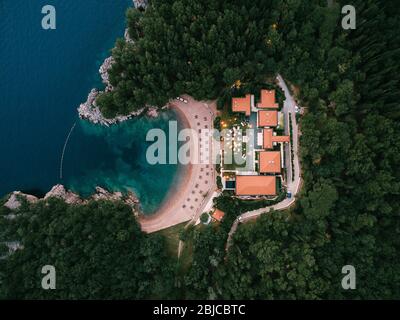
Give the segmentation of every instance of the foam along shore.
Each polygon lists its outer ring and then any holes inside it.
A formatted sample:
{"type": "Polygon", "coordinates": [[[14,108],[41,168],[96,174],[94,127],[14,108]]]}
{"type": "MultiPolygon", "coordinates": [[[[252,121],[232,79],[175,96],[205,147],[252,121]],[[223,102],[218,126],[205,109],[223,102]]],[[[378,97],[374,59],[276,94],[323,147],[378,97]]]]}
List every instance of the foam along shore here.
{"type": "MultiPolygon", "coordinates": [[[[158,108],[152,106],[148,106],[132,112],[126,115],[119,115],[110,119],[106,118],[101,112],[99,107],[96,104],[96,97],[102,92],[95,88],[90,91],[90,92],[86,101],[78,106],[78,114],[81,119],[85,119],[93,123],[108,126],[122,122],[141,115],[145,113],[151,117],[158,117],[158,108]]],[[[112,56],[105,59],[99,70],[102,80],[105,85],[105,92],[109,92],[114,89],[109,80],[109,71],[114,63],[115,62],[112,56]]],[[[136,9],[145,9],[148,4],[148,0],[133,0],[133,4],[136,9]]],[[[126,42],[133,43],[133,40],[130,38],[128,29],[125,29],[124,38],[126,42]]]]}
{"type": "Polygon", "coordinates": [[[121,201],[130,206],[135,215],[139,215],[139,201],[135,194],[130,191],[126,194],[119,192],[111,192],[99,186],[95,188],[95,193],[87,199],[82,199],[78,194],[66,189],[62,184],[57,184],[42,198],[35,197],[35,196],[23,193],[19,191],[15,191],[11,193],[8,199],[3,205],[11,210],[17,210],[21,205],[22,199],[25,199],[28,203],[33,204],[41,201],[45,201],[51,198],[57,198],[62,200],[68,204],[75,204],[82,205],[86,204],[90,201],[98,201],[102,200],[115,201],[121,201]]]}

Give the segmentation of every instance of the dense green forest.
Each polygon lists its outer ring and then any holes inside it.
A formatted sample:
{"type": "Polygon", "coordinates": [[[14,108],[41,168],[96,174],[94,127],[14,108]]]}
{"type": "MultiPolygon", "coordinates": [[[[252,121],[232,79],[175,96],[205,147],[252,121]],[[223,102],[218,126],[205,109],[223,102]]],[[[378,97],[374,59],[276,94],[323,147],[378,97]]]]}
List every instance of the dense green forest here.
{"type": "Polygon", "coordinates": [[[400,8],[395,0],[356,0],[352,2],[357,11],[357,29],[344,31],[341,26],[343,1],[337,1],[328,9],[326,1],[279,0],[201,0],[177,0],[168,2],[157,0],[144,12],[129,10],[127,15],[130,35],[136,42],[130,45],[119,39],[113,52],[116,62],[109,75],[115,90],[102,96],[99,102],[105,115],[128,112],[147,104],[161,106],[177,94],[188,93],[199,99],[216,98],[230,90],[232,83],[239,78],[244,83],[258,83],[278,72],[299,89],[299,99],[307,111],[301,120],[301,149],[303,189],[295,208],[287,212],[274,212],[251,223],[240,225],[227,255],[225,245],[231,222],[244,209],[239,201],[225,197],[218,198],[216,205],[228,213],[221,225],[194,229],[185,237],[191,241],[192,259],[190,266],[174,281],[176,261],[170,260],[163,251],[163,238],[157,235],[143,235],[132,217],[124,206],[104,203],[81,207],[69,207],[58,202],[51,202],[50,206],[24,207],[21,217],[11,221],[2,218],[0,233],[3,239],[21,239],[25,247],[7,259],[0,261],[1,297],[45,298],[52,294],[58,297],[140,298],[147,297],[180,298],[329,299],[400,298],[400,140],[400,82],[400,8]],[[72,278],[60,278],[64,291],[52,293],[37,290],[33,275],[49,256],[54,257],[72,278]],[[341,288],[342,266],[352,264],[357,271],[357,289],[345,291],[341,288]]]}
{"type": "Polygon", "coordinates": [[[302,195],[295,209],[288,213],[277,212],[263,217],[253,224],[241,226],[235,236],[226,263],[222,263],[208,289],[199,289],[197,297],[207,296],[212,287],[223,298],[291,298],[304,299],[327,298],[400,298],[400,219],[399,183],[400,145],[398,137],[400,130],[399,84],[400,38],[398,32],[400,25],[399,7],[392,1],[357,1],[353,3],[357,9],[357,30],[347,31],[340,28],[341,17],[339,7],[327,8],[298,1],[291,11],[283,12],[279,21],[285,50],[278,69],[288,79],[301,88],[300,98],[307,111],[301,122],[301,153],[304,183],[302,195]],[[341,268],[348,264],[355,266],[357,273],[357,290],[344,291],[341,286],[341,268]]]}
{"type": "MultiPolygon", "coordinates": [[[[399,99],[400,38],[398,32],[400,25],[399,8],[394,1],[353,1],[357,11],[357,30],[346,31],[340,28],[340,5],[328,8],[302,1],[281,1],[281,8],[292,8],[282,12],[278,23],[284,50],[278,69],[283,76],[300,88],[300,99],[308,111],[301,121],[301,153],[304,184],[302,193],[295,209],[287,213],[276,212],[258,219],[255,223],[240,226],[236,234],[226,262],[222,260],[207,288],[192,287],[191,293],[199,297],[210,297],[211,292],[221,298],[288,298],[293,299],[400,298],[400,201],[399,166],[400,162],[399,121],[400,112],[399,99]],[[352,264],[357,272],[357,289],[346,291],[341,288],[342,266],[352,264]]],[[[212,267],[206,261],[200,269],[212,267]]],[[[203,237],[210,238],[206,232],[203,237]]]]}
{"type": "Polygon", "coordinates": [[[87,205],[67,205],[62,200],[53,199],[33,205],[25,204],[15,212],[15,219],[5,219],[10,213],[6,207],[1,208],[0,230],[1,238],[19,242],[24,248],[17,250],[5,259],[3,250],[0,261],[0,298],[7,299],[131,299],[174,297],[174,261],[166,255],[164,239],[157,235],[145,235],[135,220],[130,207],[121,203],[105,202],[93,202],[87,205]],[[56,290],[43,290],[41,286],[42,275],[41,268],[46,265],[53,265],[56,269],[56,290]]]}
{"type": "Polygon", "coordinates": [[[121,39],[117,43],[113,51],[115,62],[110,72],[110,81],[116,90],[103,94],[97,101],[103,113],[108,116],[135,110],[146,105],[163,106],[173,97],[185,93],[189,94],[198,99],[207,99],[216,98],[233,85],[234,81],[239,79],[243,82],[252,81],[263,81],[266,74],[276,72],[279,43],[279,33],[272,27],[278,17],[279,1],[252,1],[251,5],[245,1],[222,1],[208,0],[196,1],[190,0],[170,1],[154,0],[149,8],[144,12],[132,9],[127,14],[129,33],[134,43],[128,43],[121,39]]]}

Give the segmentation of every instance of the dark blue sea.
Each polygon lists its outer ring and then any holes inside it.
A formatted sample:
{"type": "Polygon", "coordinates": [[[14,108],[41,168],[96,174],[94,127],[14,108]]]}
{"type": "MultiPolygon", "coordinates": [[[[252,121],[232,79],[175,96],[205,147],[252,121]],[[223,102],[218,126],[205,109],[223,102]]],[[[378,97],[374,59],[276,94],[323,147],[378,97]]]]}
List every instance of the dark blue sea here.
{"type": "Polygon", "coordinates": [[[54,185],[60,183],[84,196],[90,195],[98,185],[112,190],[133,191],[140,197],[143,212],[149,214],[155,211],[165,198],[169,188],[177,179],[179,168],[175,165],[150,166],[145,159],[146,144],[145,137],[149,128],[167,128],[169,119],[176,119],[176,114],[169,112],[156,119],[140,118],[109,128],[93,125],[79,119],[76,108],[85,100],[92,87],[103,88],[98,70],[118,37],[123,37],[125,26],[125,11],[133,3],[129,0],[0,0],[0,197],[16,189],[42,196],[54,185]],[[42,6],[52,4],[56,9],[56,30],[42,30],[42,6]],[[65,141],[74,123],[76,123],[65,150],[61,180],[60,175],[61,157],[65,141]]]}

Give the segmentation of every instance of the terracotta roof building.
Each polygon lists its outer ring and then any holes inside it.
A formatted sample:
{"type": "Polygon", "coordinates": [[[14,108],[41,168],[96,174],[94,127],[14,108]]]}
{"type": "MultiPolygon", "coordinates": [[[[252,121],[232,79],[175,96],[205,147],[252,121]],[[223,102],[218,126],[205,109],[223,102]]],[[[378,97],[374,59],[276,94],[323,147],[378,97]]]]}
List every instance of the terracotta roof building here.
{"type": "Polygon", "coordinates": [[[259,169],[260,173],[280,173],[281,171],[281,155],[279,151],[263,151],[259,153],[259,169]]]}
{"type": "Polygon", "coordinates": [[[236,175],[236,187],[235,194],[241,196],[258,196],[267,195],[271,196],[276,195],[276,176],[248,175],[236,175]]]}
{"type": "Polygon", "coordinates": [[[273,147],[273,143],[275,142],[279,142],[286,143],[290,142],[290,137],[288,136],[274,136],[273,134],[273,130],[271,129],[264,129],[263,132],[263,148],[268,149],[272,149],[273,147]]]}
{"type": "Polygon", "coordinates": [[[261,94],[260,101],[257,105],[258,108],[279,109],[279,105],[276,103],[275,96],[275,90],[267,90],[263,89],[262,91],[261,89],[261,94]]]}
{"type": "Polygon", "coordinates": [[[250,116],[251,110],[251,104],[252,96],[251,94],[247,94],[245,97],[239,98],[232,98],[232,111],[235,112],[243,112],[247,115],[245,116],[250,116]]]}
{"type": "Polygon", "coordinates": [[[278,112],[274,110],[262,110],[258,111],[258,126],[261,127],[276,127],[278,124],[278,112]]]}
{"type": "Polygon", "coordinates": [[[216,209],[213,214],[212,217],[214,219],[217,221],[221,222],[225,214],[224,212],[218,209],[216,209]]]}
{"type": "MultiPolygon", "coordinates": [[[[257,144],[262,145],[265,150],[274,149],[274,143],[281,143],[290,142],[290,136],[274,136],[273,128],[280,126],[284,127],[284,119],[283,114],[278,113],[279,105],[276,101],[276,91],[263,89],[260,95],[260,100],[257,106],[258,109],[254,108],[254,95],[248,94],[244,97],[238,97],[232,98],[232,112],[243,112],[248,117],[254,112],[253,116],[257,114],[257,124],[253,123],[255,119],[251,116],[252,127],[256,126],[263,129],[257,129],[257,144]]],[[[259,157],[258,162],[259,168],[259,172],[254,172],[254,167],[248,175],[240,174],[236,170],[236,180],[234,185],[230,189],[235,189],[236,196],[276,196],[277,192],[277,177],[282,171],[282,156],[280,151],[259,151],[259,157]],[[270,174],[268,175],[259,175],[261,174],[270,174]]],[[[223,211],[216,209],[212,216],[214,220],[221,221],[224,215],[223,211]]]]}

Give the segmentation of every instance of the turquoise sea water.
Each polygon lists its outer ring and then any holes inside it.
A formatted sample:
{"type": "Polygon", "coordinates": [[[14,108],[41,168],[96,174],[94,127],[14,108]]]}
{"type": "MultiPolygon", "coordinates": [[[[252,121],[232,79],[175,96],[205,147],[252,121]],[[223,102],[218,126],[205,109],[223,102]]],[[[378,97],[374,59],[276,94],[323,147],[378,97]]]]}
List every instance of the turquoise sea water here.
{"type": "Polygon", "coordinates": [[[39,195],[47,192],[54,184],[61,183],[85,196],[93,192],[95,186],[99,185],[114,190],[131,190],[139,195],[144,213],[151,213],[159,206],[177,177],[178,166],[149,166],[145,160],[145,135],[149,128],[167,128],[169,119],[176,119],[176,114],[170,112],[157,119],[139,118],[111,128],[96,126],[78,119],[76,109],[93,87],[102,87],[98,69],[117,38],[123,36],[125,25],[125,10],[132,5],[132,0],[51,0],[0,0],[0,190],[0,196],[17,189],[39,195]],[[43,30],[41,26],[41,8],[47,4],[55,5],[57,16],[57,30],[43,30]],[[60,160],[65,140],[71,128],[76,121],[76,126],[72,133],[64,155],[63,180],[60,179],[60,160]]]}

